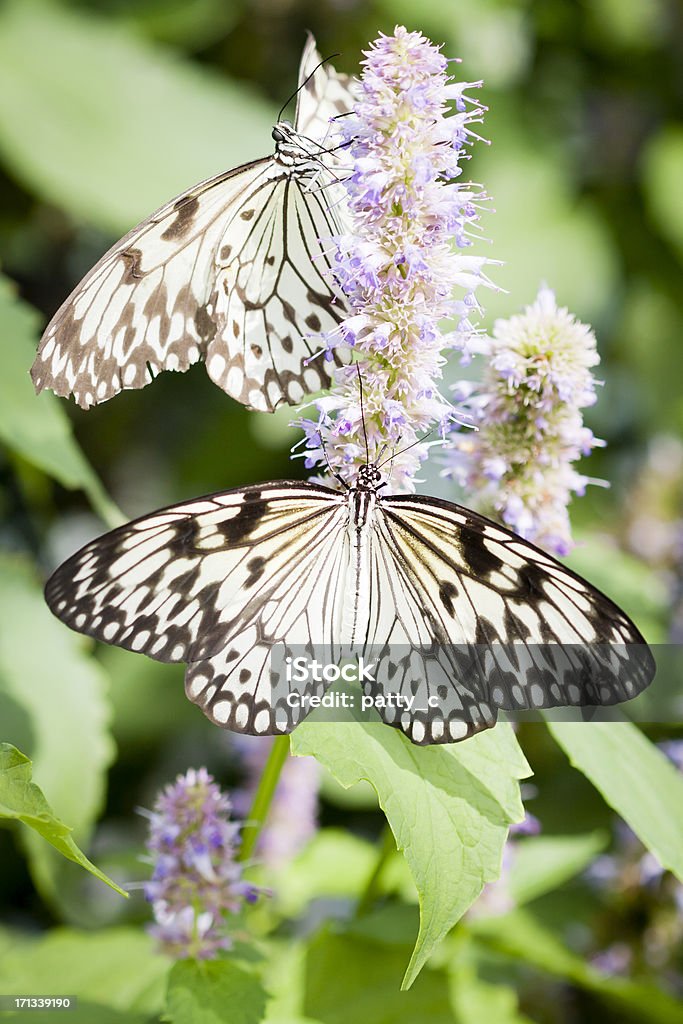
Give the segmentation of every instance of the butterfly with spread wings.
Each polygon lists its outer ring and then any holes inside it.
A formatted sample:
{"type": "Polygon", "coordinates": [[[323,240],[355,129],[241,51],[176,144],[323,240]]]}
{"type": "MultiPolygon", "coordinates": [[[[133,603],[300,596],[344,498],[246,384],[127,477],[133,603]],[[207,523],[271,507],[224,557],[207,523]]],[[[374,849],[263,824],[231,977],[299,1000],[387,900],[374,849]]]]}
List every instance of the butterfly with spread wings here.
{"type": "Polygon", "coordinates": [[[353,108],[350,79],[320,60],[313,37],[309,36],[301,61],[294,126],[281,120],[274,127],[275,154],[205,180],[162,207],[109,250],[66,300],[45,329],[31,373],[37,392],[47,387],[62,397],[72,394],[82,408],[108,400],[122,390],[142,388],[162,370],[184,371],[202,359],[212,380],[228,394],[253,409],[272,412],[282,402],[293,404],[328,384],[335,361],[321,352],[320,334],[334,329],[346,312],[346,301],[332,279],[330,260],[321,241],[342,232],[344,192],[329,155],[330,119],[353,108]]]}
{"type": "Polygon", "coordinates": [[[414,495],[381,496],[382,476],[376,464],[363,465],[346,493],[310,483],[272,482],[211,495],[154,512],[92,541],[55,571],[45,587],[49,608],[72,629],[164,662],[187,662],[186,693],[216,725],[251,734],[287,733],[299,723],[328,684],[309,679],[297,691],[273,667],[275,650],[305,650],[333,665],[352,651],[365,653],[383,668],[383,678],[364,683],[384,719],[420,744],[456,741],[495,724],[497,711],[573,705],[605,705],[631,698],[649,684],[655,671],[652,656],[637,628],[611,600],[549,555],[494,522],[449,501],[414,495]],[[413,700],[385,700],[389,692],[413,700]]]}

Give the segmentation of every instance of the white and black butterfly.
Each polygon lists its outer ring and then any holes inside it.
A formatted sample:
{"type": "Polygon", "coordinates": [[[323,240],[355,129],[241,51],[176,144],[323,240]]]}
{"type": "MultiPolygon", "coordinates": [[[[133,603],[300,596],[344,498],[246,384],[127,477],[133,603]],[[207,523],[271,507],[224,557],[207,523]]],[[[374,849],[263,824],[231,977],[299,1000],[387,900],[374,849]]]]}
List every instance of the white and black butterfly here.
{"type": "Polygon", "coordinates": [[[349,78],[322,62],[310,35],[301,60],[294,126],[281,120],[274,127],[275,154],[204,181],[163,206],[109,250],[66,300],[46,328],[31,373],[37,392],[47,387],[63,397],[71,394],[82,408],[108,400],[123,389],[142,388],[162,370],[184,371],[202,359],[212,380],[226,392],[251,408],[271,412],[282,402],[293,404],[328,384],[333,363],[324,359],[318,334],[336,328],[347,307],[329,272],[331,263],[320,241],[343,231],[343,186],[326,162],[330,119],[353,107],[349,78]]]}
{"type": "MultiPolygon", "coordinates": [[[[611,600],[552,557],[502,527],[465,508],[437,498],[407,495],[381,496],[381,473],[368,463],[347,493],[308,483],[272,482],[208,496],[157,511],[92,541],[55,571],[46,586],[46,599],[53,612],[73,629],[165,662],[187,662],[186,693],[218,726],[253,734],[287,733],[304,717],[311,703],[288,700],[289,688],[272,673],[271,656],[277,647],[320,652],[333,664],[352,650],[384,662],[384,680],[365,684],[366,692],[412,695],[411,710],[387,702],[379,715],[420,744],[459,740],[495,723],[497,710],[610,704],[631,698],[648,685],[654,673],[654,661],[637,628],[611,600]]],[[[306,682],[302,695],[323,695],[327,683],[306,682]]]]}

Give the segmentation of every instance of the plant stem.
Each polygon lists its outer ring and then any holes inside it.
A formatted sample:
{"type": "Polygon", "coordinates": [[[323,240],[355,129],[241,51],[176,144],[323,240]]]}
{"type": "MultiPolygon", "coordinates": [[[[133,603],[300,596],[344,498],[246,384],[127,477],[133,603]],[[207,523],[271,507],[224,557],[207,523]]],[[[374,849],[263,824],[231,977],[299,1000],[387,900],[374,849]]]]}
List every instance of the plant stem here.
{"type": "Polygon", "coordinates": [[[93,510],[104,522],[109,529],[114,529],[127,521],[126,517],[109,496],[94,471],[91,478],[83,484],[83,488],[93,510]]]}
{"type": "Polygon", "coordinates": [[[377,860],[363,892],[356,907],[355,915],[356,919],[369,911],[379,894],[379,879],[389,858],[396,851],[396,843],[390,827],[385,823],[380,839],[380,848],[377,860]]]}
{"type": "Polygon", "coordinates": [[[289,738],[286,734],[275,738],[262,774],[246,824],[242,833],[242,842],[238,857],[241,862],[247,860],[252,854],[268,813],[281,772],[289,752],[289,738]]]}

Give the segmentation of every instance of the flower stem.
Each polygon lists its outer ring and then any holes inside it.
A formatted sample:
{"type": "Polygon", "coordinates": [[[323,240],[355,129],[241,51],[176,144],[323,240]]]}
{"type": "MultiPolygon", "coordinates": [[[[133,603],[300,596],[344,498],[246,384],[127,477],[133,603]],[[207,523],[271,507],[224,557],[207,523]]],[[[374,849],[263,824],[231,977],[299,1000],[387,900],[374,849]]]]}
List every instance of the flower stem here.
{"type": "Polygon", "coordinates": [[[242,833],[242,842],[238,856],[239,861],[247,861],[252,854],[268,813],[277,784],[284,764],[289,753],[289,738],[286,734],[275,738],[262,774],[247,821],[242,833]]]}
{"type": "Polygon", "coordinates": [[[379,895],[379,880],[389,857],[396,851],[396,843],[391,828],[385,823],[380,839],[380,847],[377,860],[363,892],[356,907],[355,915],[356,919],[367,913],[379,895]]]}

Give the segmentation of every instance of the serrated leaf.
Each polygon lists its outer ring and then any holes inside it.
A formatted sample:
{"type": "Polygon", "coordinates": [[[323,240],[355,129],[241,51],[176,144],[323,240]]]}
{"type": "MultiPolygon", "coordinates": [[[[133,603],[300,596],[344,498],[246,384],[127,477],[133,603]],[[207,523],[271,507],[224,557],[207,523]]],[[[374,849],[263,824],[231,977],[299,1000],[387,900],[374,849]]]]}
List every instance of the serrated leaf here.
{"type": "MultiPolygon", "coordinates": [[[[0,556],[0,699],[0,717],[6,737],[31,757],[36,777],[40,778],[45,794],[56,816],[73,826],[75,841],[84,846],[103,800],[107,768],[113,757],[113,747],[108,730],[109,715],[105,692],[107,682],[100,668],[86,652],[89,645],[58,622],[45,605],[42,589],[31,567],[19,557],[0,556]]],[[[37,835],[26,832],[22,839],[29,852],[33,878],[47,897],[57,898],[57,875],[64,865],[37,835]]]]}
{"type": "Polygon", "coordinates": [[[292,735],[292,753],[316,756],[346,788],[364,779],[372,784],[399,847],[405,854],[418,890],[420,905],[420,930],[404,980],[404,987],[409,987],[439,942],[479,895],[485,884],[497,878],[509,824],[524,817],[517,781],[531,773],[510,728],[503,724],[457,745],[416,747],[402,733],[385,726],[363,723],[329,723],[310,721],[302,724],[292,735]]]}
{"type": "Polygon", "coordinates": [[[175,963],[169,977],[166,1008],[164,1019],[174,1024],[224,1024],[227,1018],[231,1024],[257,1024],[265,1017],[266,995],[259,980],[251,973],[230,960],[210,961],[194,961],[186,960],[175,963]]]}
{"type": "Polygon", "coordinates": [[[13,284],[0,274],[0,336],[3,340],[3,368],[0,374],[0,440],[10,449],[70,489],[84,489],[94,508],[110,526],[116,526],[121,519],[73,436],[70,422],[63,404],[51,393],[35,394],[29,372],[34,359],[39,337],[39,314],[16,296],[13,284]]]}
{"type": "Polygon", "coordinates": [[[189,62],[168,49],[139,38],[111,20],[52,4],[8,0],[0,10],[0,143],[6,161],[18,177],[42,197],[103,228],[119,234],[177,194],[202,179],[253,158],[267,155],[273,149],[270,134],[274,118],[272,108],[246,85],[234,83],[204,65],[189,62]]]}
{"type": "Polygon", "coordinates": [[[96,867],[77,846],[71,835],[72,829],[55,816],[40,788],[32,780],[32,762],[11,744],[0,742],[0,818],[19,821],[33,829],[65,857],[81,866],[122,895],[127,896],[126,892],[96,867]]]}
{"type": "Polygon", "coordinates": [[[585,775],[601,793],[608,804],[621,815],[648,849],[654,853],[663,865],[683,881],[683,776],[664,755],[631,723],[606,722],[572,723],[548,722],[548,728],[573,765],[585,775]]]}

